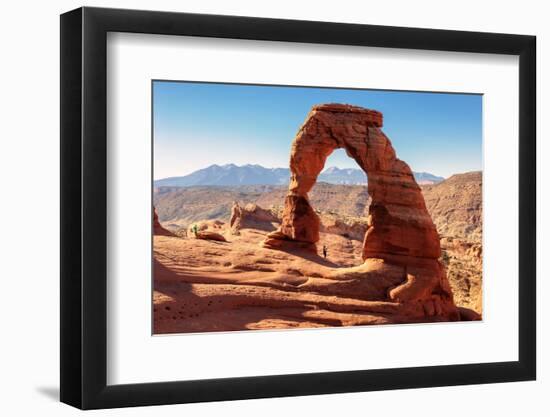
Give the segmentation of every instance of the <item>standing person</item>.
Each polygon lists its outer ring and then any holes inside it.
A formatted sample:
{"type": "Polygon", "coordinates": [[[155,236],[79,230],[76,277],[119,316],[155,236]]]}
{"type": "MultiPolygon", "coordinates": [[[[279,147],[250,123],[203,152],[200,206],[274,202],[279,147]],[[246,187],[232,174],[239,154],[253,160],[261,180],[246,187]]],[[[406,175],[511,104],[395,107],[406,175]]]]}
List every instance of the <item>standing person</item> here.
{"type": "Polygon", "coordinates": [[[323,255],[325,259],[327,258],[327,254],[328,250],[327,246],[324,244],[322,249],[323,251],[323,255]]]}

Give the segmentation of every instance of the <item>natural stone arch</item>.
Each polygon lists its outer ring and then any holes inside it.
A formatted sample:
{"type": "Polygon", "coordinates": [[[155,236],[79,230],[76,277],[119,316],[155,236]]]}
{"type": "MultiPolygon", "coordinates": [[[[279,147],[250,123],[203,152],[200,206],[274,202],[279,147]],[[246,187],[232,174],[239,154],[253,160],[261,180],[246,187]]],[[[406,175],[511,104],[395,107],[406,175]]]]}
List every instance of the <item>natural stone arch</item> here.
{"type": "Polygon", "coordinates": [[[309,202],[308,195],[324,166],[327,158],[335,149],[342,148],[368,175],[368,191],[372,201],[369,209],[368,226],[363,245],[363,259],[379,258],[398,263],[410,263],[410,257],[425,259],[438,259],[441,253],[438,233],[428,212],[420,189],[409,166],[398,158],[390,141],[381,130],[383,118],[380,112],[355,106],[339,104],[321,104],[313,107],[292,143],[290,162],[291,177],[280,229],[270,234],[264,243],[266,247],[280,247],[284,241],[292,241],[313,246],[319,239],[319,219],[309,202]]]}

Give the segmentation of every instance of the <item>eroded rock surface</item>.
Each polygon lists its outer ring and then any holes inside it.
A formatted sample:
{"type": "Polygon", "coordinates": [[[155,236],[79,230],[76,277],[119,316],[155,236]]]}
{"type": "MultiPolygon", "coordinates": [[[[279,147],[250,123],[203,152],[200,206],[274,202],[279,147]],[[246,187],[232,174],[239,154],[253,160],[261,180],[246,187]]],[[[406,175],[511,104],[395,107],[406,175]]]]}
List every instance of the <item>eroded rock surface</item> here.
{"type": "Polygon", "coordinates": [[[173,234],[162,226],[159,221],[156,209],[153,206],[153,234],[156,235],[172,236],[173,234]]]}
{"type": "Polygon", "coordinates": [[[227,241],[223,235],[219,233],[206,230],[202,231],[200,231],[196,233],[195,237],[197,238],[195,239],[210,240],[222,242],[226,242],[227,241]]]}
{"type": "Polygon", "coordinates": [[[198,222],[192,223],[187,229],[187,236],[192,237],[195,235],[195,232],[200,232],[207,231],[219,233],[225,229],[225,222],[218,220],[204,220],[198,222]]]}
{"type": "Polygon", "coordinates": [[[368,227],[366,219],[349,217],[328,213],[321,213],[320,218],[321,223],[320,228],[321,232],[336,234],[350,239],[363,241],[368,227]]]}
{"type": "Polygon", "coordinates": [[[238,202],[234,202],[231,211],[230,226],[233,233],[238,234],[241,229],[250,228],[259,230],[272,231],[276,229],[275,224],[277,224],[281,221],[270,211],[262,208],[256,204],[251,203],[247,204],[243,207],[238,202]]]}

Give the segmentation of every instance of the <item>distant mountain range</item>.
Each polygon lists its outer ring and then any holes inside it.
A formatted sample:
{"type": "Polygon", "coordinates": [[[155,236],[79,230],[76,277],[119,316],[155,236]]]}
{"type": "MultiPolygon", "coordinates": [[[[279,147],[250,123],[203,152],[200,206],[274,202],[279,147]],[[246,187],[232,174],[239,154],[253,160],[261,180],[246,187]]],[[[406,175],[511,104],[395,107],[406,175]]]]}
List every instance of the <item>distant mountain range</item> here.
{"type": "MultiPolygon", "coordinates": [[[[231,186],[254,185],[284,185],[289,182],[290,172],[289,168],[266,168],[262,166],[249,164],[241,166],[232,164],[212,165],[206,168],[195,171],[185,176],[166,178],[154,181],[155,187],[168,186],[178,187],[201,186],[231,186]]],[[[324,170],[319,176],[318,181],[334,184],[359,185],[367,183],[367,177],[361,169],[350,168],[342,169],[335,167],[331,167],[324,170]]],[[[441,182],[445,178],[422,172],[413,172],[418,184],[435,184],[441,182]]]]}

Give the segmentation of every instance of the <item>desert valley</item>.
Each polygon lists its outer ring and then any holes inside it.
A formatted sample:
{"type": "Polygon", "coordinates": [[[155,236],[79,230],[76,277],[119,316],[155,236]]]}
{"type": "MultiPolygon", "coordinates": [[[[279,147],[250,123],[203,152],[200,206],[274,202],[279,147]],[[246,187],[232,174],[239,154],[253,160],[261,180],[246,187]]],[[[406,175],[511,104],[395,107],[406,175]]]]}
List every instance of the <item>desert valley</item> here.
{"type": "Polygon", "coordinates": [[[406,164],[396,158],[390,143],[379,128],[375,113],[356,108],[325,105],[312,110],[294,142],[291,154],[291,169],[258,166],[214,165],[185,176],[154,181],[154,334],[175,333],[403,323],[480,320],[482,316],[482,174],[478,171],[453,175],[446,179],[426,173],[412,173],[406,164]],[[326,157],[336,148],[344,148],[364,169],[323,168],[326,157]],[[363,142],[354,142],[354,138],[364,138],[366,134],[369,153],[362,151],[363,142]],[[329,136],[330,143],[315,140],[329,136]],[[319,134],[325,128],[329,134],[319,134]]]}

